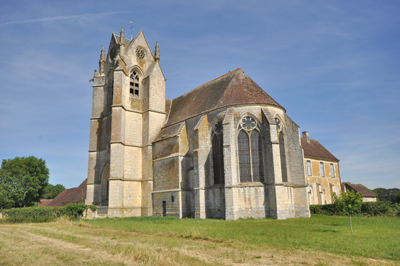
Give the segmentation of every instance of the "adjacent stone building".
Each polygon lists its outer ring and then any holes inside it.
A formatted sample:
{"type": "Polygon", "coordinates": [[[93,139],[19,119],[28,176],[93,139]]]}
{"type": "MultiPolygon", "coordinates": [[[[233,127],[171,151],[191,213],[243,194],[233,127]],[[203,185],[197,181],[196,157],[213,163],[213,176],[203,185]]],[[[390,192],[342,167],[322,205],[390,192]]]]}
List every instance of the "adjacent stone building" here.
{"type": "Polygon", "coordinates": [[[99,62],[99,71],[94,74],[93,94],[86,204],[104,205],[108,216],[163,216],[236,219],[249,217],[260,218],[268,216],[277,219],[296,217],[309,217],[308,189],[305,174],[299,126],[286,114],[286,110],[273,99],[239,68],[202,85],[172,100],[165,99],[165,79],[160,64],[160,57],[157,44],[153,55],[142,31],[132,40],[126,39],[122,28],[119,37],[113,33],[107,53],[102,49],[99,62]]]}
{"type": "Polygon", "coordinates": [[[333,203],[333,192],[340,196],[341,186],[341,179],[339,165],[339,160],[322,145],[317,140],[309,138],[309,134],[307,131],[302,133],[301,143],[304,151],[304,163],[306,178],[308,185],[308,196],[310,205],[323,204],[329,204],[333,203]]]}
{"type": "Polygon", "coordinates": [[[363,202],[376,202],[377,200],[377,195],[376,195],[361,184],[353,184],[349,182],[343,182],[342,185],[342,190],[345,192],[349,191],[353,191],[356,193],[360,193],[362,196],[363,194],[363,202]]]}

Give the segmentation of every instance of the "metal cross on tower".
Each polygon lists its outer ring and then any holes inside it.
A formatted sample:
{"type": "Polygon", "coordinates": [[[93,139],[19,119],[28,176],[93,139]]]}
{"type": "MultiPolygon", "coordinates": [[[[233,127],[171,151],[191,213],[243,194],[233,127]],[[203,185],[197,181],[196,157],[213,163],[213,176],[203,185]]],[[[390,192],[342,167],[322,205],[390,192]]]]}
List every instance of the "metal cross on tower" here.
{"type": "Polygon", "coordinates": [[[130,26],[131,34],[131,41],[132,39],[132,29],[134,26],[133,27],[133,23],[134,22],[130,21],[131,27],[130,26]]]}

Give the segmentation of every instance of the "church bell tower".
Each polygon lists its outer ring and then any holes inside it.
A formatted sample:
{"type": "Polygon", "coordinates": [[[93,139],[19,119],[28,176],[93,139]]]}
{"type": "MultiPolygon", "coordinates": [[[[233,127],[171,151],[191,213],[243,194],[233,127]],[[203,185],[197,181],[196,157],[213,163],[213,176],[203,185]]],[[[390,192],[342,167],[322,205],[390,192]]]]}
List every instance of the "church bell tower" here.
{"type": "Polygon", "coordinates": [[[119,37],[113,32],[106,57],[104,49],[101,50],[99,62],[99,72],[95,71],[93,89],[92,112],[90,134],[88,176],[86,204],[98,205],[109,217],[144,216],[152,215],[151,193],[153,188],[152,151],[152,142],[166,121],[165,102],[165,78],[161,69],[158,43],[153,54],[141,30],[135,38],[131,40],[125,38],[122,26],[119,37]]]}

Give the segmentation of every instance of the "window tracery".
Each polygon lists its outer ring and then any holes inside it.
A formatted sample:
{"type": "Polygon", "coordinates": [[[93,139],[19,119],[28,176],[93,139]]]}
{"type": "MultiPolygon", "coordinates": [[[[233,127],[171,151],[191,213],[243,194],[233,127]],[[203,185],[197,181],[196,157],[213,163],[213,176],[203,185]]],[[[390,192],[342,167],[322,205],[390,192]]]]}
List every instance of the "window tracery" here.
{"type": "Polygon", "coordinates": [[[140,59],[144,59],[145,55],[146,55],[144,49],[141,47],[137,47],[135,50],[135,52],[136,56],[140,59]]]}
{"type": "Polygon", "coordinates": [[[133,70],[131,75],[130,78],[130,96],[133,97],[139,97],[139,90],[140,78],[138,73],[134,70],[133,70]]]}
{"type": "Polygon", "coordinates": [[[260,127],[255,119],[249,116],[245,116],[239,121],[238,145],[239,164],[240,176],[240,182],[263,182],[264,180],[263,158],[262,145],[262,139],[260,131],[260,127]]]}

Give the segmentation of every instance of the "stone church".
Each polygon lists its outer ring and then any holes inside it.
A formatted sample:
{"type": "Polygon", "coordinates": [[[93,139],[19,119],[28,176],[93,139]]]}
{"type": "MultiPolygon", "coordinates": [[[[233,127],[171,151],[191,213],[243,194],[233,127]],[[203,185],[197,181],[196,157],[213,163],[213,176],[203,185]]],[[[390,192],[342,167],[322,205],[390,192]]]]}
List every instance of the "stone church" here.
{"type": "Polygon", "coordinates": [[[307,189],[299,127],[286,113],[285,109],[273,99],[239,68],[206,83],[172,100],[165,98],[165,78],[160,65],[160,56],[157,43],[153,54],[142,31],[132,40],[126,39],[122,27],[119,37],[113,33],[106,55],[103,47],[100,54],[99,71],[95,70],[94,76],[92,109],[86,203],[98,205],[109,217],[138,216],[166,216],[202,218],[223,218],[229,220],[251,217],[257,218],[270,217],[281,219],[310,216],[307,189]]]}

